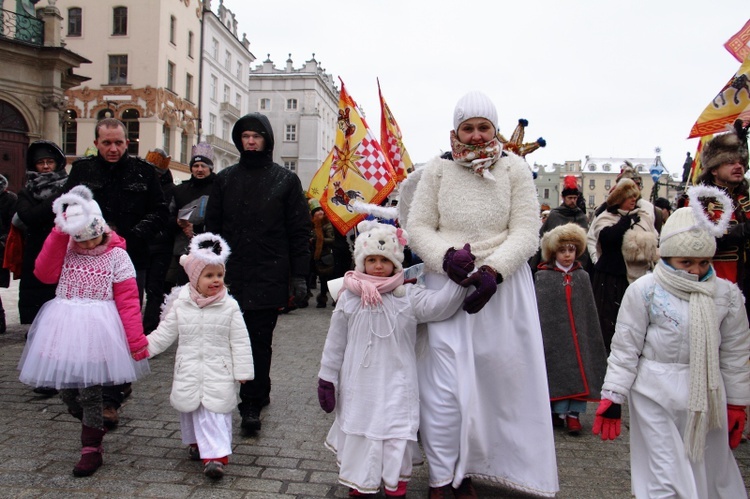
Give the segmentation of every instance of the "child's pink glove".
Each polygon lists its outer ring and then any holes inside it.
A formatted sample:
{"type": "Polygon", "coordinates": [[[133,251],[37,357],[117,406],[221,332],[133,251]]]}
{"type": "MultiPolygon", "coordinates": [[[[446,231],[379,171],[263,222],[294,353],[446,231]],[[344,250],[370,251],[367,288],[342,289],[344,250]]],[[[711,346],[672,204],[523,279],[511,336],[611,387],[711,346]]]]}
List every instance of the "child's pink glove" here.
{"type": "Polygon", "coordinates": [[[443,269],[451,280],[458,284],[462,282],[474,268],[475,257],[471,252],[470,244],[466,243],[462,249],[458,250],[451,248],[445,253],[443,261],[443,269]]]}
{"type": "Polygon", "coordinates": [[[602,440],[614,440],[620,435],[621,429],[621,405],[614,403],[610,400],[606,399],[602,399],[596,411],[593,429],[593,434],[600,435],[602,440]]]}
{"type": "Polygon", "coordinates": [[[318,397],[321,408],[327,413],[332,412],[335,408],[336,403],[335,396],[335,386],[330,382],[319,378],[318,389],[318,397]]]}
{"type": "Polygon", "coordinates": [[[149,356],[148,348],[146,347],[142,347],[142,348],[135,351],[136,352],[131,352],[131,354],[132,358],[136,361],[141,361],[139,360],[147,359],[149,356]]]}
{"type": "Polygon", "coordinates": [[[739,446],[746,423],[746,406],[731,405],[727,405],[728,415],[729,445],[732,450],[739,446]]]}

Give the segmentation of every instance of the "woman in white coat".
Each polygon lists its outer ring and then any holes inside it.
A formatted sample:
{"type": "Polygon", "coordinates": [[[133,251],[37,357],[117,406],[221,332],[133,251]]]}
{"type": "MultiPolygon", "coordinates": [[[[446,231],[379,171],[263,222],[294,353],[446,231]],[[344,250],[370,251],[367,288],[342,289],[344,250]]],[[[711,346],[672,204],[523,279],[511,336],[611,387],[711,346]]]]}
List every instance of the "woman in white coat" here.
{"type": "Polygon", "coordinates": [[[532,275],[526,261],[538,250],[539,208],[530,169],[524,159],[503,150],[497,138],[497,112],[493,103],[483,93],[471,92],[458,101],[454,113],[454,129],[451,133],[451,155],[435,158],[422,167],[414,195],[410,201],[406,227],[412,237],[412,248],[425,263],[426,287],[438,290],[448,278],[472,286],[462,308],[447,320],[427,324],[429,348],[418,358],[421,411],[420,432],[430,471],[430,497],[476,497],[470,477],[481,478],[540,497],[552,497],[559,490],[543,348],[532,275]]]}
{"type": "Polygon", "coordinates": [[[209,232],[193,237],[190,244],[190,254],[180,257],[180,264],[184,267],[190,282],[173,293],[179,293],[165,308],[166,314],[156,330],[148,336],[148,351],[150,356],[163,352],[178,338],[170,403],[180,414],[182,442],[189,445],[188,454],[192,460],[203,460],[205,474],[211,478],[222,478],[231,451],[232,412],[237,403],[238,382],[242,383],[255,377],[250,340],[239,305],[227,292],[224,282],[224,263],[229,254],[229,248],[224,240],[209,232]]]}

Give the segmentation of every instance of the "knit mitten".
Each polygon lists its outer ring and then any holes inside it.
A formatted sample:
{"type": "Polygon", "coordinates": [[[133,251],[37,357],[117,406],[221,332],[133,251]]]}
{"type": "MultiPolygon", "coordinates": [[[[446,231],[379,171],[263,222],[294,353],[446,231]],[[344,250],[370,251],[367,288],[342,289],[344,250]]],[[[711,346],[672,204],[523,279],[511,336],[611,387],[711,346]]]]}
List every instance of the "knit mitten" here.
{"type": "Polygon", "coordinates": [[[318,397],[321,408],[327,413],[332,412],[335,408],[336,403],[335,396],[335,386],[330,382],[319,378],[318,389],[318,397]]]}
{"type": "Polygon", "coordinates": [[[731,449],[735,449],[740,444],[746,421],[746,406],[731,405],[727,405],[728,415],[729,444],[731,449]]]}
{"type": "Polygon", "coordinates": [[[462,281],[460,284],[465,287],[472,285],[476,287],[475,291],[467,296],[464,300],[463,310],[470,314],[478,313],[486,304],[497,291],[498,279],[499,277],[496,271],[487,265],[481,267],[474,273],[462,281]]]}
{"type": "Polygon", "coordinates": [[[456,250],[454,247],[449,249],[444,256],[443,263],[443,269],[451,280],[458,284],[467,278],[468,274],[474,270],[475,257],[471,252],[470,244],[466,243],[462,249],[456,250]]]}

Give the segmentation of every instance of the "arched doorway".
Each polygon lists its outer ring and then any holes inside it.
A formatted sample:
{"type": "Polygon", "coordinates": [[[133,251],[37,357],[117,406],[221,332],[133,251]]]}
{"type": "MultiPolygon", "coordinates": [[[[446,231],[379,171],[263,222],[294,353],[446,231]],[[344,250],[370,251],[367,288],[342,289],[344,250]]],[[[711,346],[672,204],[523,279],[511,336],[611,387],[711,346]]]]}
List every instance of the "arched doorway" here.
{"type": "Polygon", "coordinates": [[[25,172],[26,152],[29,144],[27,123],[18,109],[6,101],[0,100],[0,173],[8,179],[10,191],[17,192],[24,185],[25,172]]]}

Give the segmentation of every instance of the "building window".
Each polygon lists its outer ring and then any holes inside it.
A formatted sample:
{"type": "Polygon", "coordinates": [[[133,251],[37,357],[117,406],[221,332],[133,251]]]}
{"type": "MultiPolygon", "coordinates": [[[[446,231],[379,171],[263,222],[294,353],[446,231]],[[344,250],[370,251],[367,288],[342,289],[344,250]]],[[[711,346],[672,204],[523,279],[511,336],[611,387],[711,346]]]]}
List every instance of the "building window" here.
{"type": "Polygon", "coordinates": [[[222,139],[225,140],[229,140],[229,134],[230,124],[228,121],[224,120],[222,122],[222,139]]]}
{"type": "Polygon", "coordinates": [[[606,179],[605,182],[605,189],[609,190],[611,187],[611,179],[606,179]]]}
{"type": "Polygon", "coordinates": [[[230,89],[229,85],[224,85],[223,95],[223,99],[222,102],[229,102],[230,94],[230,89]]]}
{"type": "Polygon", "coordinates": [[[63,140],[63,152],[67,155],[76,155],[77,137],[77,115],[76,111],[68,109],[64,113],[62,126],[63,140]]]}
{"type": "Polygon", "coordinates": [[[177,20],[174,16],[170,16],[169,35],[169,40],[171,44],[176,45],[176,24],[177,20]]]}
{"type": "Polygon", "coordinates": [[[218,40],[214,37],[212,40],[212,56],[214,60],[218,60],[219,44],[218,40]]]}
{"type": "Polygon", "coordinates": [[[231,55],[230,51],[225,51],[225,57],[224,66],[227,71],[231,71],[231,55]]]}
{"type": "Polygon", "coordinates": [[[293,172],[296,172],[297,166],[297,161],[295,160],[284,160],[284,167],[289,170],[293,172]]]}
{"type": "Polygon", "coordinates": [[[127,23],[128,11],[127,7],[115,7],[113,10],[113,29],[112,34],[115,36],[120,36],[127,35],[127,23]]]}
{"type": "Polygon", "coordinates": [[[137,156],[139,153],[139,120],[140,114],[138,110],[134,109],[127,109],[122,113],[121,120],[126,127],[128,141],[129,139],[128,152],[129,154],[137,156]]]}
{"type": "Polygon", "coordinates": [[[82,32],[82,8],[69,8],[68,11],[68,29],[67,36],[72,37],[81,36],[82,32]]]}
{"type": "Polygon", "coordinates": [[[241,95],[240,93],[236,93],[235,98],[235,106],[241,113],[242,105],[241,107],[242,101],[241,95]]]}
{"type": "Polygon", "coordinates": [[[109,77],[108,84],[113,85],[122,85],[127,84],[128,66],[128,55],[109,55],[109,77]]]}
{"type": "Polygon", "coordinates": [[[597,206],[595,204],[595,195],[590,195],[589,198],[589,207],[593,208],[593,207],[597,206]]]}
{"type": "Polygon", "coordinates": [[[544,188],[543,191],[543,198],[545,199],[549,199],[550,197],[550,189],[548,188],[544,188]]]}
{"type": "Polygon", "coordinates": [[[287,99],[286,109],[289,110],[296,110],[297,108],[298,103],[297,99],[291,98],[292,99],[287,99]]]}
{"type": "Polygon", "coordinates": [[[268,98],[263,98],[259,100],[259,109],[262,110],[270,110],[271,108],[271,100],[268,98]]]}
{"type": "Polygon", "coordinates": [[[595,181],[594,179],[590,179],[589,188],[591,190],[595,189],[595,181]]]}
{"type": "Polygon", "coordinates": [[[167,82],[166,86],[168,90],[173,91],[174,91],[174,80],[175,68],[175,64],[170,61],[168,61],[167,76],[167,82]]]}
{"type": "Polygon", "coordinates": [[[239,61],[238,60],[236,67],[236,77],[241,80],[243,79],[242,76],[242,72],[243,66],[241,62],[239,61]]]}
{"type": "Polygon", "coordinates": [[[163,150],[170,156],[171,144],[171,130],[169,126],[165,123],[162,130],[163,136],[163,150]]]}
{"type": "Polygon", "coordinates": [[[289,141],[293,142],[297,140],[296,137],[296,127],[295,123],[290,125],[286,125],[285,140],[285,141],[289,141]]]}
{"type": "Polygon", "coordinates": [[[186,164],[188,163],[188,137],[187,132],[183,131],[181,135],[180,161],[181,163],[186,164]]]}
{"type": "Polygon", "coordinates": [[[211,75],[209,91],[211,100],[216,102],[217,98],[217,93],[218,79],[215,75],[211,75]]]}
{"type": "Polygon", "coordinates": [[[191,30],[188,33],[188,57],[192,59],[194,55],[193,49],[194,41],[194,34],[191,30]]]}
{"type": "Polygon", "coordinates": [[[212,114],[209,114],[209,135],[215,135],[216,133],[216,115],[212,114]]]}
{"type": "Polygon", "coordinates": [[[192,97],[193,79],[193,75],[192,75],[188,73],[186,75],[186,80],[185,97],[188,101],[193,102],[192,97]]]}

